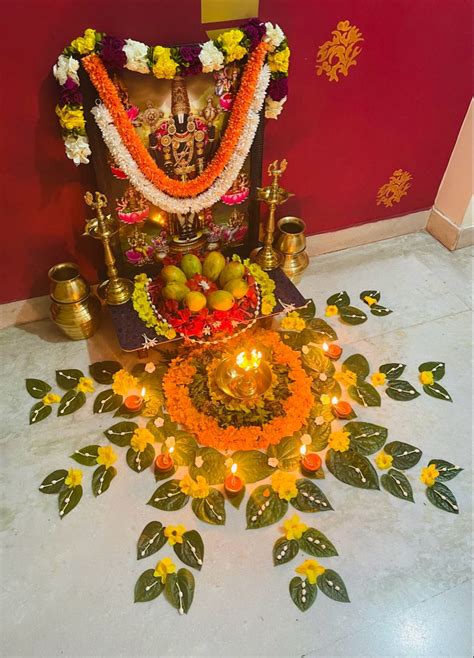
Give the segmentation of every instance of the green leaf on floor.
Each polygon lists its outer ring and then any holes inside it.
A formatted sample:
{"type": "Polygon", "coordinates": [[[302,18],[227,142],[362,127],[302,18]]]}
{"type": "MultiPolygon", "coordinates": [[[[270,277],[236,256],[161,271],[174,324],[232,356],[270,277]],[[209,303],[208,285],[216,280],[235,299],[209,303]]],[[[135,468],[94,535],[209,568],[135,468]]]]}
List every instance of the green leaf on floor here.
{"type": "Polygon", "coordinates": [[[296,576],[290,580],[289,586],[290,596],[297,607],[303,612],[307,611],[312,606],[316,599],[317,595],[317,589],[316,585],[311,585],[307,579],[303,580],[301,577],[296,576]]]}
{"type": "Polygon", "coordinates": [[[169,574],[166,579],[165,586],[165,595],[167,599],[176,610],[181,614],[186,614],[189,610],[193,601],[195,585],[194,577],[189,570],[182,568],[176,573],[169,574]]]}
{"type": "Polygon", "coordinates": [[[407,478],[402,472],[395,469],[390,469],[386,474],[381,475],[381,483],[383,488],[389,493],[396,497],[413,502],[414,502],[413,495],[413,491],[410,483],[407,478]]]}
{"type": "Polygon", "coordinates": [[[158,521],[152,521],[147,524],[141,533],[137,543],[137,559],[139,560],[150,556],[158,551],[167,543],[167,539],[164,534],[164,527],[162,523],[158,521]]]}
{"type": "Polygon", "coordinates": [[[76,369],[66,369],[62,370],[56,370],[56,381],[58,385],[63,389],[68,390],[75,388],[79,382],[80,378],[84,376],[83,371],[76,369]]]}
{"type": "Polygon", "coordinates": [[[180,560],[187,565],[198,570],[201,570],[204,558],[204,544],[201,535],[195,530],[185,531],[182,537],[184,542],[174,544],[173,549],[180,560]]]}
{"type": "Polygon", "coordinates": [[[134,449],[130,448],[127,450],[126,459],[128,465],[134,472],[140,473],[147,469],[153,462],[155,458],[155,450],[154,446],[148,443],[143,451],[136,452],[134,449]]]}
{"type": "Polygon", "coordinates": [[[367,316],[362,310],[352,306],[340,306],[339,309],[339,316],[342,321],[347,324],[354,325],[358,325],[363,323],[367,320],[367,316]]]}
{"type": "Polygon", "coordinates": [[[447,461],[439,459],[432,459],[428,465],[435,465],[435,466],[439,473],[437,477],[437,481],[442,482],[448,481],[452,479],[464,469],[451,463],[447,461]]]}
{"type": "Polygon", "coordinates": [[[268,465],[268,456],[263,452],[256,450],[248,450],[250,451],[241,450],[232,454],[232,460],[237,464],[238,468],[237,472],[244,482],[248,483],[248,484],[257,482],[266,478],[273,473],[275,469],[268,465]]]}
{"type": "Polygon", "coordinates": [[[366,300],[365,301],[365,297],[369,297],[376,300],[376,302],[379,302],[380,300],[381,295],[380,291],[376,290],[365,290],[360,293],[360,299],[365,303],[370,306],[366,300]]]}
{"type": "Polygon", "coordinates": [[[326,454],[326,465],[328,469],[338,480],[352,486],[365,489],[379,489],[378,475],[374,468],[368,459],[356,451],[350,449],[344,452],[339,452],[329,449],[326,454]]]}
{"type": "Polygon", "coordinates": [[[41,399],[50,391],[52,387],[44,381],[37,379],[30,378],[25,380],[27,392],[33,397],[37,399],[41,399]]]}
{"type": "Polygon", "coordinates": [[[294,435],[285,437],[276,445],[270,445],[267,450],[267,458],[274,458],[278,459],[278,469],[285,471],[294,471],[298,466],[301,459],[301,452],[300,454],[301,442],[299,436],[294,435]]]}
{"type": "Polygon", "coordinates": [[[61,519],[76,507],[82,497],[83,489],[81,485],[78,485],[71,488],[67,487],[62,488],[59,493],[58,500],[58,504],[59,514],[61,519]]]}
{"type": "Polygon", "coordinates": [[[346,359],[342,364],[341,368],[343,372],[344,371],[349,370],[357,374],[360,379],[365,379],[369,375],[370,371],[370,367],[368,362],[366,358],[361,354],[354,354],[346,359]]]}
{"type": "Polygon", "coordinates": [[[113,380],[113,375],[121,369],[122,369],[122,365],[115,361],[101,361],[93,363],[89,367],[89,373],[93,378],[97,382],[101,384],[112,384],[113,380]]]}
{"type": "Polygon", "coordinates": [[[363,406],[368,407],[381,406],[381,399],[380,395],[373,385],[363,380],[358,380],[357,384],[349,386],[347,390],[348,393],[351,398],[363,406]]]}
{"type": "Polygon", "coordinates": [[[46,405],[41,401],[32,406],[30,411],[29,418],[29,425],[34,424],[41,421],[46,418],[51,414],[52,410],[52,405],[46,405]]]}
{"type": "Polygon", "coordinates": [[[46,494],[58,494],[63,487],[64,482],[68,474],[68,471],[64,469],[59,469],[49,474],[43,481],[39,487],[39,491],[46,494]]]}
{"type": "Polygon", "coordinates": [[[118,446],[125,447],[130,445],[130,441],[135,431],[138,427],[137,423],[124,421],[125,422],[120,422],[112,426],[103,432],[110,442],[118,446]]]}
{"type": "Polygon", "coordinates": [[[208,484],[219,484],[223,483],[226,473],[225,463],[226,459],[224,455],[214,448],[210,447],[198,448],[195,452],[195,459],[189,466],[189,474],[195,480],[199,474],[207,479],[208,484]],[[202,466],[196,466],[196,462],[200,463],[202,459],[202,466]]]}
{"type": "Polygon", "coordinates": [[[136,583],[134,591],[134,602],[147,602],[156,598],[161,594],[165,587],[160,577],[154,577],[154,569],[148,569],[140,575],[136,583]]]}
{"type": "Polygon", "coordinates": [[[418,367],[419,373],[427,371],[432,372],[435,381],[440,381],[444,377],[445,373],[445,363],[441,362],[430,361],[422,363],[418,367]]]}
{"type": "Polygon", "coordinates": [[[434,505],[440,509],[447,512],[458,514],[459,510],[455,496],[449,488],[440,482],[435,482],[433,486],[426,488],[426,494],[429,501],[434,505]]]}
{"type": "Polygon", "coordinates": [[[380,450],[383,446],[388,436],[388,430],[381,426],[375,424],[363,422],[349,422],[342,429],[350,434],[350,440],[351,448],[364,455],[370,455],[380,450]]]}
{"type": "Polygon", "coordinates": [[[194,463],[199,446],[193,435],[187,432],[178,429],[174,434],[175,440],[173,456],[174,461],[179,467],[184,465],[188,466],[194,463]]]}
{"type": "Polygon", "coordinates": [[[313,336],[313,341],[321,343],[326,342],[331,342],[337,340],[337,334],[335,330],[323,319],[319,318],[313,318],[307,325],[307,329],[312,332],[313,336]]]}
{"type": "Polygon", "coordinates": [[[297,309],[298,315],[306,321],[304,322],[308,322],[314,318],[316,311],[316,307],[313,299],[306,300],[306,305],[302,308],[297,309]]]}
{"type": "Polygon", "coordinates": [[[99,445],[89,445],[75,451],[70,457],[80,464],[87,466],[91,466],[96,465],[97,461],[99,445]]]}
{"type": "Polygon", "coordinates": [[[113,415],[115,417],[119,417],[129,419],[135,418],[140,416],[142,412],[143,407],[142,407],[135,411],[132,411],[127,408],[123,402],[119,406],[115,411],[113,415]]]}
{"type": "Polygon", "coordinates": [[[108,467],[107,469],[105,465],[100,465],[94,472],[92,478],[92,489],[94,496],[98,496],[105,492],[110,486],[111,481],[117,474],[117,470],[112,466],[108,467]]]}
{"type": "Polygon", "coordinates": [[[103,391],[97,395],[94,401],[93,408],[93,413],[107,413],[116,409],[120,407],[122,403],[122,396],[114,393],[113,389],[108,389],[103,391]]]}
{"type": "Polygon", "coordinates": [[[343,306],[348,306],[350,303],[350,298],[346,291],[342,291],[331,295],[328,299],[327,297],[326,303],[328,306],[331,305],[337,306],[339,308],[343,306]]]}
{"type": "Polygon", "coordinates": [[[394,312],[390,309],[384,306],[377,304],[373,304],[375,305],[370,306],[370,310],[371,314],[375,316],[382,317],[386,316],[394,312]]]}
{"type": "Polygon", "coordinates": [[[279,521],[286,513],[288,509],[288,502],[280,498],[270,485],[261,485],[254,490],[248,499],[246,511],[247,529],[255,529],[271,525],[279,521]]]}
{"type": "Polygon", "coordinates": [[[242,487],[238,493],[234,495],[228,496],[227,497],[228,502],[236,509],[240,509],[241,504],[245,496],[246,491],[246,487],[242,485],[242,487]]]}
{"type": "Polygon", "coordinates": [[[336,548],[328,538],[320,531],[314,528],[308,528],[303,534],[299,541],[299,545],[302,550],[312,556],[317,557],[330,557],[338,555],[336,548]]]}
{"type": "Polygon", "coordinates": [[[325,423],[321,425],[317,425],[313,419],[309,424],[307,429],[310,436],[312,440],[310,445],[308,446],[308,450],[314,452],[318,452],[323,451],[327,447],[328,441],[331,431],[331,423],[329,422],[325,423]]]}
{"type": "Polygon", "coordinates": [[[432,383],[434,384],[428,385],[423,385],[424,392],[433,397],[439,399],[452,402],[452,398],[446,389],[442,386],[436,382],[432,383]]]}
{"type": "Polygon", "coordinates": [[[346,587],[342,579],[339,574],[331,569],[326,569],[323,574],[319,575],[317,579],[317,586],[325,595],[334,600],[340,602],[349,602],[349,599],[346,587]]]}
{"type": "Polygon", "coordinates": [[[72,389],[67,391],[61,399],[57,412],[57,416],[63,416],[68,415],[75,412],[85,404],[86,400],[86,395],[81,391],[74,389],[72,389]]]}
{"type": "Polygon", "coordinates": [[[217,489],[211,488],[207,497],[205,498],[194,498],[192,502],[192,509],[196,516],[203,522],[213,525],[224,525],[226,518],[224,497],[217,489]]]}
{"type": "Polygon", "coordinates": [[[406,367],[406,364],[396,363],[389,363],[379,366],[379,372],[385,374],[387,380],[398,379],[403,373],[406,367]]]}
{"type": "Polygon", "coordinates": [[[389,380],[387,387],[385,390],[386,394],[393,399],[399,401],[406,401],[413,400],[421,394],[408,382],[403,380],[389,380]]]}
{"type": "Polygon", "coordinates": [[[299,511],[304,512],[320,512],[332,510],[332,507],[325,495],[318,486],[308,479],[305,478],[296,480],[296,485],[298,492],[297,496],[291,499],[290,502],[293,507],[299,511]]]}
{"type": "Polygon", "coordinates": [[[422,451],[413,445],[398,441],[394,441],[385,445],[384,450],[385,452],[393,457],[393,466],[398,469],[405,470],[411,468],[417,464],[421,458],[422,454],[422,451]]]}
{"type": "Polygon", "coordinates": [[[281,536],[275,543],[273,547],[273,562],[274,566],[284,564],[292,560],[299,552],[299,543],[294,539],[288,540],[285,536],[281,536]]]}
{"type": "Polygon", "coordinates": [[[173,479],[157,487],[147,504],[164,511],[175,511],[184,507],[187,503],[190,497],[182,492],[177,479],[173,479]]]}
{"type": "Polygon", "coordinates": [[[326,372],[332,369],[331,375],[334,370],[331,362],[325,355],[322,349],[313,345],[306,349],[302,354],[302,358],[303,364],[312,371],[311,375],[315,377],[314,373],[318,374],[322,373],[329,374],[326,372]]]}

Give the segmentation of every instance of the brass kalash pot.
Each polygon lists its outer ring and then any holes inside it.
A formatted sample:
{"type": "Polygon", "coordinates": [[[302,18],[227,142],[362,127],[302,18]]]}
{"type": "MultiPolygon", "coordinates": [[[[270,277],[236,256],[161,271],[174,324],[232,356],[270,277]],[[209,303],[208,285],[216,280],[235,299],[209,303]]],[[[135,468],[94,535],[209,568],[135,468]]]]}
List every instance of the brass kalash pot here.
{"type": "Polygon", "coordinates": [[[50,295],[52,302],[50,309],[51,318],[67,337],[73,340],[79,340],[91,337],[99,327],[101,316],[101,305],[98,299],[91,293],[89,283],[81,276],[77,264],[67,262],[56,265],[49,270],[48,274],[50,281],[50,295]]]}
{"type": "Polygon", "coordinates": [[[306,228],[305,222],[300,218],[292,216],[287,216],[277,221],[278,236],[275,247],[277,251],[281,254],[283,258],[281,268],[292,282],[296,284],[300,281],[304,270],[308,267],[309,259],[306,250],[306,238],[304,233],[306,228]]]}

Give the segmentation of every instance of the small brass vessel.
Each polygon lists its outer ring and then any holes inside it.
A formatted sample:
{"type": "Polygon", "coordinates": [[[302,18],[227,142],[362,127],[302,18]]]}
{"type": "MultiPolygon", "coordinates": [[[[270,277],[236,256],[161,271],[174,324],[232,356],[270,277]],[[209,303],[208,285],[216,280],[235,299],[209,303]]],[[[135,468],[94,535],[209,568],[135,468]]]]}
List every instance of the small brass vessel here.
{"type": "Polygon", "coordinates": [[[253,398],[262,395],[268,390],[272,383],[272,373],[270,367],[263,360],[259,362],[258,366],[247,369],[241,367],[237,365],[235,357],[228,357],[223,359],[216,369],[215,377],[218,387],[226,394],[234,398],[243,400],[253,398]]]}
{"type": "Polygon", "coordinates": [[[288,216],[280,219],[277,223],[278,235],[275,247],[282,257],[282,263],[281,268],[292,282],[296,284],[300,281],[303,273],[308,266],[309,262],[309,258],[306,252],[305,222],[300,218],[292,216],[288,216]]]}

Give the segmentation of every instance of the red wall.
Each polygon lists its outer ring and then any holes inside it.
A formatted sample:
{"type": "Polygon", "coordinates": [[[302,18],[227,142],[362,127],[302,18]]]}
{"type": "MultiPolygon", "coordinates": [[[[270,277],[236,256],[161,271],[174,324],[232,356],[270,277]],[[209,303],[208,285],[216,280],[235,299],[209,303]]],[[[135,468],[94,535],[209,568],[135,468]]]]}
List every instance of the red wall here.
{"type": "MultiPolygon", "coordinates": [[[[309,233],[322,232],[423,209],[432,204],[471,96],[471,2],[465,0],[260,0],[260,18],[282,24],[292,50],[290,70],[290,96],[279,120],[267,122],[265,162],[286,156],[290,164],[282,184],[297,195],[286,204],[285,214],[300,214],[308,223],[309,233]],[[347,19],[360,29],[364,38],[357,65],[338,82],[329,82],[326,76],[316,76],[317,47],[329,38],[338,21],[347,19]],[[377,190],[398,167],[407,170],[414,176],[408,195],[392,208],[376,205],[377,190]]],[[[1,260],[3,272],[0,303],[47,293],[47,269],[58,261],[75,259],[89,278],[96,278],[94,263],[99,263],[100,247],[81,236],[86,210],[82,200],[84,190],[94,188],[92,168],[86,166],[76,167],[65,157],[54,110],[58,90],[50,71],[64,45],[90,27],[113,34],[153,43],[171,44],[206,40],[205,30],[219,25],[201,26],[200,0],[80,0],[1,0],[3,24],[0,66],[3,91],[2,150],[1,164],[3,231],[1,260]]]]}

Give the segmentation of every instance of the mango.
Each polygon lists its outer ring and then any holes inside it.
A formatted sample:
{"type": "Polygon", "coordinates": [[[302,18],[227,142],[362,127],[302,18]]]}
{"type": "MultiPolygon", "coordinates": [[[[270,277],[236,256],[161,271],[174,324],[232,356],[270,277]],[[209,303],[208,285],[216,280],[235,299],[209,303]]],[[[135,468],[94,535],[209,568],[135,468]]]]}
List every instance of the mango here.
{"type": "Polygon", "coordinates": [[[208,296],[207,301],[208,305],[212,310],[227,311],[234,305],[234,298],[231,293],[223,290],[218,290],[213,292],[208,296]]]}
{"type": "Polygon", "coordinates": [[[234,298],[238,300],[245,296],[249,288],[247,282],[240,278],[238,279],[232,279],[224,285],[224,290],[232,294],[234,298]]]}
{"type": "Polygon", "coordinates": [[[219,284],[222,289],[226,283],[233,279],[238,279],[242,278],[245,272],[244,264],[235,261],[233,261],[225,265],[219,277],[219,284]]]}
{"type": "Polygon", "coordinates": [[[180,264],[180,268],[184,273],[187,279],[191,278],[196,274],[202,274],[202,266],[201,262],[197,256],[193,254],[187,254],[182,257],[180,264]]]}
{"type": "Polygon", "coordinates": [[[202,269],[203,275],[212,281],[216,281],[224,268],[226,263],[223,254],[217,251],[213,251],[206,255],[204,260],[202,269]]]}
{"type": "Polygon", "coordinates": [[[174,282],[178,282],[184,284],[186,281],[186,276],[184,272],[179,268],[173,265],[167,265],[162,269],[160,274],[162,279],[167,283],[174,282]]]}
{"type": "Polygon", "coordinates": [[[207,302],[205,295],[197,291],[192,291],[187,294],[184,300],[184,302],[188,309],[192,312],[198,312],[202,310],[206,306],[207,302]]]}
{"type": "Polygon", "coordinates": [[[164,299],[173,300],[180,302],[184,299],[189,292],[189,288],[182,283],[175,281],[170,281],[162,290],[162,295],[164,299]]]}

